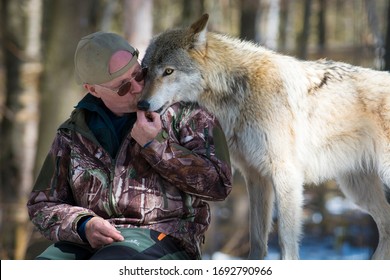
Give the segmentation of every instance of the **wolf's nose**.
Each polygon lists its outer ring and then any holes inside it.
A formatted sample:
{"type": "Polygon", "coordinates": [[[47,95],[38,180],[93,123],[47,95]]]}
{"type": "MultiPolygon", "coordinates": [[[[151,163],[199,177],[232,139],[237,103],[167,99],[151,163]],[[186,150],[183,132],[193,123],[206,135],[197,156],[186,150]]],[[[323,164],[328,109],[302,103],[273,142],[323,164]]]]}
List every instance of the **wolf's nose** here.
{"type": "Polygon", "coordinates": [[[140,110],[144,111],[148,111],[150,107],[150,103],[149,102],[145,100],[142,100],[137,103],[137,108],[140,110]]]}

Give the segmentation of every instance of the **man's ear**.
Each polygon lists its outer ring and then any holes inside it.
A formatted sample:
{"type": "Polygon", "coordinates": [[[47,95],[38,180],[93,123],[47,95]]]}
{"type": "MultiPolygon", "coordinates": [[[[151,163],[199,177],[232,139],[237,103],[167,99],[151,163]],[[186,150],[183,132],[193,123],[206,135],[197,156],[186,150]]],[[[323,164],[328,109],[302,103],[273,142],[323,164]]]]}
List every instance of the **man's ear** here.
{"type": "Polygon", "coordinates": [[[85,84],[83,85],[86,90],[91,94],[96,97],[100,98],[99,94],[96,91],[94,86],[89,84],[85,84]]]}

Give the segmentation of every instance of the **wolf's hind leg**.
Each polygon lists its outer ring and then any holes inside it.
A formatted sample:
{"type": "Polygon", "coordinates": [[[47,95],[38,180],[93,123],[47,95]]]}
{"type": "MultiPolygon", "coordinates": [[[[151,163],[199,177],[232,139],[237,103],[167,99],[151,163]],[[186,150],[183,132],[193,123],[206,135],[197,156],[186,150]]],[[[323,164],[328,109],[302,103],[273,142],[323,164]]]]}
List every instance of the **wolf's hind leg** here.
{"type": "Polygon", "coordinates": [[[250,235],[250,252],[248,258],[251,259],[264,259],[267,253],[268,247],[267,248],[268,236],[271,230],[272,224],[272,215],[274,199],[273,187],[271,181],[259,175],[257,171],[251,169],[251,172],[247,172],[244,176],[246,180],[247,189],[250,203],[249,207],[250,221],[249,225],[250,235]]]}
{"type": "Polygon", "coordinates": [[[390,259],[390,206],[386,200],[384,191],[384,187],[379,177],[376,173],[369,173],[362,172],[345,175],[337,180],[341,189],[348,198],[365,210],[372,216],[377,225],[379,233],[379,243],[375,252],[372,257],[374,259],[390,259]]]}

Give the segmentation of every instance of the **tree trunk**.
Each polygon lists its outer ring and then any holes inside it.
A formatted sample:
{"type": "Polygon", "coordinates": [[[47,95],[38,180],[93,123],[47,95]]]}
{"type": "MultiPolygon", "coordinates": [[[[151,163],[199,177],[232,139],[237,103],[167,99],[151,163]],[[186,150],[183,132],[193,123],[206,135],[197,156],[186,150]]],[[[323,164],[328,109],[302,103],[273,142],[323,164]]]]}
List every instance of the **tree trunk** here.
{"type": "Polygon", "coordinates": [[[124,37],[129,41],[131,45],[139,50],[140,54],[139,58],[142,59],[146,49],[152,36],[153,28],[153,19],[152,15],[153,5],[153,0],[126,0],[124,4],[124,37]]]}
{"type": "Polygon", "coordinates": [[[304,3],[304,16],[302,29],[299,35],[298,34],[297,51],[297,56],[302,59],[306,59],[307,57],[307,52],[309,37],[310,22],[311,12],[312,0],[305,0],[304,3]]]}
{"type": "Polygon", "coordinates": [[[291,18],[293,17],[289,16],[292,14],[290,10],[292,9],[290,0],[281,0],[280,7],[281,7],[280,14],[279,36],[279,48],[278,46],[279,51],[284,52],[285,52],[291,48],[290,41],[289,43],[289,38],[292,37],[291,34],[292,27],[291,18]]]}
{"type": "Polygon", "coordinates": [[[327,4],[326,0],[319,0],[319,4],[318,19],[318,50],[321,56],[325,52],[326,44],[326,16],[327,4]]]}
{"type": "Polygon", "coordinates": [[[3,212],[1,224],[6,226],[1,227],[0,243],[2,254],[1,259],[23,259],[26,251],[29,235],[29,220],[26,209],[26,203],[33,179],[33,168],[35,160],[35,155],[39,114],[38,109],[38,95],[39,80],[42,69],[40,53],[41,49],[41,38],[42,0],[16,1],[10,1],[2,0],[2,33],[4,41],[4,51],[6,74],[6,96],[5,105],[8,113],[2,121],[1,126],[2,137],[1,138],[0,176],[1,184],[1,204],[3,212]]]}
{"type": "MultiPolygon", "coordinates": [[[[388,1],[387,16],[387,24],[385,48],[384,63],[384,70],[389,71],[390,71],[390,0],[388,1]]],[[[390,198],[390,195],[389,196],[390,198]]]]}
{"type": "Polygon", "coordinates": [[[94,31],[94,26],[96,25],[91,14],[93,7],[98,2],[91,0],[84,1],[72,0],[45,1],[44,14],[44,26],[51,26],[44,35],[45,46],[44,50],[45,56],[45,61],[42,85],[41,110],[42,116],[39,127],[39,136],[38,149],[36,163],[36,174],[39,171],[53,140],[55,133],[59,125],[68,117],[76,104],[83,94],[83,88],[76,84],[74,76],[74,66],[73,59],[75,49],[80,38],[94,31]]]}
{"type": "Polygon", "coordinates": [[[379,24],[378,15],[376,9],[376,2],[373,0],[365,0],[365,4],[367,12],[368,21],[370,29],[374,38],[374,46],[375,50],[374,54],[374,64],[377,69],[383,69],[384,67],[384,61],[383,57],[384,53],[384,46],[382,37],[379,28],[379,24]]]}
{"type": "Polygon", "coordinates": [[[265,46],[273,50],[277,50],[278,46],[278,34],[280,22],[280,1],[278,0],[271,0],[269,3],[269,9],[267,18],[267,22],[266,37],[264,41],[265,46]]]}
{"type": "Polygon", "coordinates": [[[245,40],[251,40],[255,41],[257,36],[256,35],[256,25],[259,5],[259,1],[257,0],[241,0],[240,3],[241,3],[240,8],[241,6],[240,13],[240,37],[245,40]]]}

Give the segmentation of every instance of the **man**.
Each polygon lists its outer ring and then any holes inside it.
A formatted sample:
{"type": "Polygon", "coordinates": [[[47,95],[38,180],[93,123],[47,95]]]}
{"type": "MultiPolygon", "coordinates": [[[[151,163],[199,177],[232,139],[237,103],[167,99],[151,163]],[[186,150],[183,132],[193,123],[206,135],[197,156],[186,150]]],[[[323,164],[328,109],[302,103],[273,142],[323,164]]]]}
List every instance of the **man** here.
{"type": "Polygon", "coordinates": [[[88,92],[76,107],[68,120],[61,125],[35,184],[27,205],[31,220],[43,235],[54,242],[38,259],[200,259],[204,234],[210,222],[209,206],[204,200],[224,200],[231,190],[231,172],[226,142],[218,122],[214,116],[193,104],[175,104],[162,114],[137,111],[137,104],[143,88],[145,71],[138,62],[138,51],[128,44],[122,37],[112,33],[97,32],[82,38],[77,47],[74,58],[76,79],[88,92]]]}

